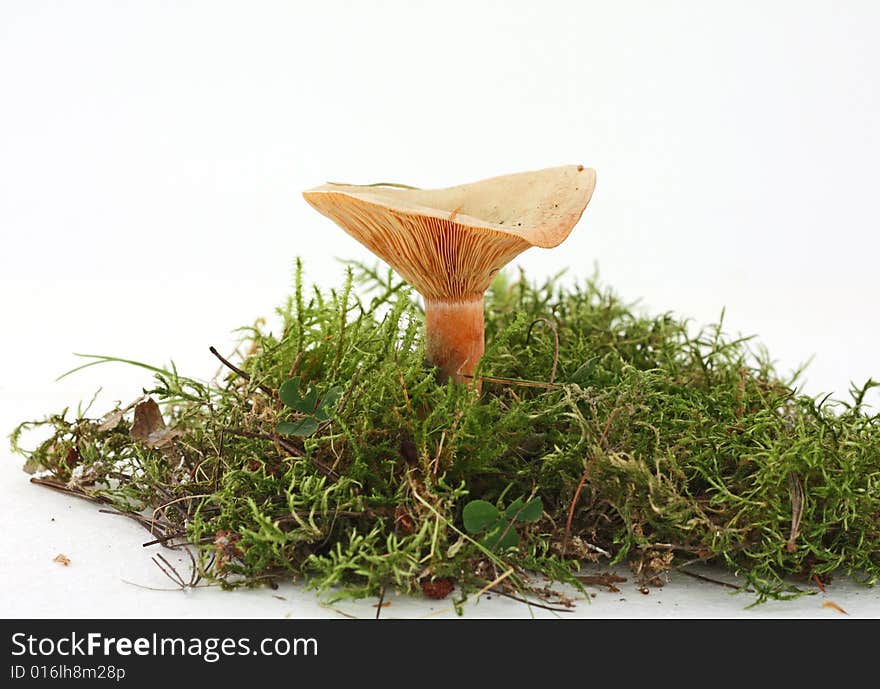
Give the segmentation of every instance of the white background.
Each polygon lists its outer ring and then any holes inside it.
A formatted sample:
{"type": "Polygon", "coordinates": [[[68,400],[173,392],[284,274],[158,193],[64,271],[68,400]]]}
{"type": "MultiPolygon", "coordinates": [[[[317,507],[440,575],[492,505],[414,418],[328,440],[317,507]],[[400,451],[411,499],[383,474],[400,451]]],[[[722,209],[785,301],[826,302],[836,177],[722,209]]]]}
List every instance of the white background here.
{"type": "MultiPolygon", "coordinates": [[[[302,256],[310,279],[331,286],[342,278],[338,258],[371,259],[362,247],[306,205],[298,192],[328,180],[358,183],[397,181],[430,188],[559,164],[580,163],[598,169],[597,190],[580,224],[561,248],[527,251],[516,262],[537,278],[567,267],[572,278],[589,275],[594,267],[624,298],[709,323],[726,307],[726,324],[733,333],[758,334],[785,373],[814,356],[804,384],[808,393],[845,393],[851,382],[880,377],[877,316],[880,5],[870,2],[293,2],[47,2],[3,0],[0,11],[0,428],[77,403],[103,385],[102,406],[135,397],[150,376],[122,366],[97,367],[55,384],[54,377],[79,363],[72,352],[105,353],[161,364],[173,359],[184,372],[209,378],[217,368],[207,346],[231,349],[234,329],[271,313],[290,288],[294,256],[302,256]]],[[[1,450],[0,477],[5,542],[0,564],[0,615],[336,615],[293,587],[280,602],[269,592],[149,593],[121,580],[164,586],[140,544],[147,532],[81,504],[30,486],[17,458],[1,450]],[[50,561],[60,551],[73,560],[67,569],[50,561]]],[[[629,581],[616,605],[587,606],[577,614],[619,616],[665,614],[689,615],[838,615],[814,598],[746,611],[747,599],[679,580],[643,601],[629,581]]],[[[840,585],[827,594],[855,615],[880,615],[879,593],[840,585]]],[[[479,604],[470,614],[528,615],[524,608],[479,604]]],[[[418,615],[439,608],[400,600],[386,611],[418,615]]]]}

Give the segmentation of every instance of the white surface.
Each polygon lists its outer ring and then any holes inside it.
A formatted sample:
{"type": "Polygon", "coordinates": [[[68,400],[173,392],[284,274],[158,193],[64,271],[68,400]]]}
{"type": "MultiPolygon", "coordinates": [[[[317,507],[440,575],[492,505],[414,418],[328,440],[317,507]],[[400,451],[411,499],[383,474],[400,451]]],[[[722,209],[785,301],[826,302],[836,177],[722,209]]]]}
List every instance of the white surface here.
{"type": "MultiPolygon", "coordinates": [[[[401,181],[429,188],[562,163],[582,163],[598,169],[597,191],[580,225],[559,250],[526,252],[517,262],[537,278],[569,265],[571,276],[584,276],[599,264],[603,278],[628,299],[642,298],[646,307],[712,321],[725,306],[730,331],[759,335],[785,372],[813,356],[804,389],[844,394],[850,382],[879,377],[876,262],[880,246],[877,221],[880,5],[868,2],[680,3],[525,2],[193,3],[37,2],[5,1],[0,7],[0,320],[0,428],[74,404],[104,385],[104,401],[134,398],[150,376],[121,366],[94,368],[56,384],[53,378],[78,363],[71,352],[107,353],[161,364],[172,358],[184,372],[207,378],[216,370],[207,346],[231,347],[232,329],[271,312],[288,291],[294,255],[303,256],[310,279],[336,285],[342,272],[334,257],[369,259],[364,249],[301,201],[299,191],[325,181],[401,181]]],[[[31,486],[4,449],[0,464],[5,555],[0,558],[0,615],[263,616],[332,614],[298,591],[229,593],[202,590],[187,594],[145,591],[129,584],[166,585],[142,548],[140,527],[31,486]],[[68,569],[50,561],[60,551],[73,559],[68,569]]],[[[836,616],[815,597],[743,610],[748,601],[709,584],[679,580],[644,598],[627,582],[620,597],[601,593],[583,615],[836,616]]],[[[827,595],[855,615],[880,616],[880,592],[836,585],[827,595]]],[[[527,615],[521,606],[493,599],[468,610],[473,615],[527,615]]],[[[443,607],[395,600],[386,612],[421,616],[443,607]]],[[[370,602],[348,609],[370,615],[370,602]]]]}

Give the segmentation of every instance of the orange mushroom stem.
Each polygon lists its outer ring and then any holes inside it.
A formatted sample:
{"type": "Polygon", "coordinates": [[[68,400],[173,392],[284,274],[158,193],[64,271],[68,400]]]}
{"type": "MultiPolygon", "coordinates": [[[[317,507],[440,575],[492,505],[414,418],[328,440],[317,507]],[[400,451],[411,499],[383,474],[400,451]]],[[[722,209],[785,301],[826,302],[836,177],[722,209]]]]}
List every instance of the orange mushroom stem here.
{"type": "Polygon", "coordinates": [[[533,246],[548,248],[557,246],[568,236],[589,203],[595,184],[595,171],[579,164],[496,177],[460,186],[430,190],[392,185],[354,185],[326,184],[302,193],[308,202],[394,268],[425,299],[426,354],[430,362],[439,368],[442,380],[470,381],[484,352],[483,296],[496,273],[521,252],[533,246]]]}
{"type": "Polygon", "coordinates": [[[483,294],[458,301],[446,301],[425,299],[425,310],[426,354],[429,361],[439,368],[441,381],[450,378],[456,382],[465,382],[471,380],[478,364],[484,353],[484,311],[483,294]]]}

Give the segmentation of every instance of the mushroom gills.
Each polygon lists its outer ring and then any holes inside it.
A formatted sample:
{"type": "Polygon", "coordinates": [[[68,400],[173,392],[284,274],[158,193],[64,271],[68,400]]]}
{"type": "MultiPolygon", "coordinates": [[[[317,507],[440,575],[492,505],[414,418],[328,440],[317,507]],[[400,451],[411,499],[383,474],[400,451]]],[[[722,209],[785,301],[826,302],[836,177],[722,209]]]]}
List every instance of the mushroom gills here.
{"type": "Polygon", "coordinates": [[[595,171],[579,164],[501,176],[449,188],[425,190],[400,186],[327,184],[302,192],[307,202],[394,268],[424,299],[427,358],[440,369],[441,379],[462,382],[471,380],[484,350],[483,295],[495,275],[505,264],[530,247],[552,248],[561,243],[578,222],[591,197],[595,183],[595,171]]]}

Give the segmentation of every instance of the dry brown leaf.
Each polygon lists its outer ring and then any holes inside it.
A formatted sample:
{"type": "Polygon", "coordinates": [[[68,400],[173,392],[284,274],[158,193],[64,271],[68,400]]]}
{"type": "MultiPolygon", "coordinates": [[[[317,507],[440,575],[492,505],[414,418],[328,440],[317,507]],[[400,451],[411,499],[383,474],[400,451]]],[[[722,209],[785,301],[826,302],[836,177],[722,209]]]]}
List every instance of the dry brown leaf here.
{"type": "Polygon", "coordinates": [[[69,566],[71,561],[66,555],[60,553],[52,560],[64,566],[69,566]]]}
{"type": "Polygon", "coordinates": [[[98,432],[104,432],[112,430],[118,426],[122,420],[124,416],[123,410],[115,410],[102,417],[101,421],[97,428],[98,432]]]}
{"type": "Polygon", "coordinates": [[[147,398],[146,400],[137,404],[135,408],[133,425],[130,432],[132,437],[138,440],[147,440],[150,435],[166,427],[159,405],[151,398],[147,398]]]}
{"type": "Polygon", "coordinates": [[[174,439],[182,435],[181,431],[167,428],[158,404],[150,397],[135,406],[134,419],[130,433],[131,437],[142,442],[151,449],[159,449],[169,446],[174,439]]]}
{"type": "Polygon", "coordinates": [[[182,430],[168,428],[170,429],[163,429],[153,434],[147,439],[146,443],[150,448],[157,449],[164,449],[168,448],[172,445],[172,441],[184,434],[182,430]]]}

